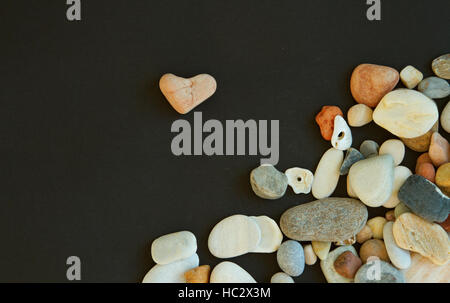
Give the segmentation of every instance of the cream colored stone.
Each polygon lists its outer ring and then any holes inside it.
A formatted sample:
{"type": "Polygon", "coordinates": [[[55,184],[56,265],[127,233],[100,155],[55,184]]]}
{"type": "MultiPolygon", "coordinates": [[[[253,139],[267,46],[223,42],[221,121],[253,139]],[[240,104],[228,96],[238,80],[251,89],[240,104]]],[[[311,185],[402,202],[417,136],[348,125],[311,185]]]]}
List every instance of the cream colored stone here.
{"type": "Polygon", "coordinates": [[[379,217],[375,217],[367,221],[367,226],[369,226],[372,231],[374,240],[375,239],[383,239],[383,230],[384,226],[387,222],[387,221],[384,217],[378,216],[379,217]]]}
{"type": "Polygon", "coordinates": [[[331,247],[331,242],[312,241],[311,243],[313,250],[318,257],[322,260],[326,259],[331,247]]]}
{"type": "Polygon", "coordinates": [[[440,120],[442,128],[448,133],[450,133],[450,101],[449,101],[443,110],[441,116],[440,120]]]}
{"type": "Polygon", "coordinates": [[[350,108],[347,114],[348,124],[353,127],[360,127],[365,125],[369,123],[373,120],[372,115],[373,115],[373,111],[371,108],[364,104],[356,104],[350,108]]]}
{"type": "Polygon", "coordinates": [[[339,150],[346,150],[351,147],[352,143],[352,134],[350,129],[346,122],[342,116],[339,115],[335,117],[334,124],[334,128],[332,137],[331,142],[333,147],[339,150]]]}
{"type": "Polygon", "coordinates": [[[257,247],[250,252],[259,253],[271,253],[277,251],[283,239],[283,235],[281,231],[276,222],[272,219],[266,216],[261,216],[257,217],[249,217],[256,222],[260,229],[261,233],[261,239],[257,247]]]}
{"type": "Polygon", "coordinates": [[[235,263],[227,261],[224,261],[215,266],[215,267],[211,273],[210,279],[210,283],[256,283],[255,279],[246,271],[241,267],[235,263]]]}
{"type": "Polygon", "coordinates": [[[195,235],[192,232],[186,231],[179,232],[168,234],[160,237],[154,240],[151,246],[151,252],[152,258],[156,264],[167,264],[183,259],[187,258],[191,256],[196,252],[197,248],[197,243],[195,235]]]}
{"type": "Polygon", "coordinates": [[[401,248],[396,244],[393,234],[393,222],[388,222],[384,225],[383,232],[383,236],[386,249],[390,260],[393,265],[400,269],[404,269],[408,268],[411,264],[410,252],[401,248]]]}
{"type": "Polygon", "coordinates": [[[394,161],[394,165],[397,166],[403,161],[405,153],[405,146],[401,140],[395,139],[389,139],[384,142],[380,147],[379,151],[379,155],[388,154],[389,154],[393,157],[394,161]]]}
{"type": "Polygon", "coordinates": [[[312,187],[312,192],[313,196],[317,199],[322,199],[331,196],[335,189],[338,183],[340,175],[340,168],[342,164],[344,156],[343,151],[331,148],[326,151],[319,162],[314,175],[314,179],[312,187]]]}
{"type": "Polygon", "coordinates": [[[412,173],[410,169],[404,166],[398,166],[394,168],[394,181],[392,193],[390,197],[383,205],[383,207],[390,208],[395,208],[400,202],[399,198],[398,197],[398,192],[401,187],[408,177],[412,175],[412,173]]]}
{"type": "Polygon", "coordinates": [[[186,283],[186,279],[184,275],[185,272],[199,266],[199,259],[197,254],[193,254],[191,257],[173,262],[168,264],[160,265],[162,264],[157,264],[151,268],[149,272],[145,276],[142,283],[186,283]]]}
{"type": "Polygon", "coordinates": [[[423,74],[418,70],[412,66],[410,65],[404,68],[400,73],[400,78],[403,84],[409,89],[411,89],[415,87],[421,82],[423,78],[423,74]]]}
{"type": "Polygon", "coordinates": [[[356,238],[357,242],[361,244],[370,239],[373,237],[373,233],[371,229],[368,225],[365,225],[361,231],[356,235],[356,238]]]}
{"type": "Polygon", "coordinates": [[[286,170],[285,173],[288,179],[288,183],[295,193],[298,194],[302,193],[306,194],[310,193],[314,178],[313,173],[307,169],[295,167],[286,170]]]}
{"type": "Polygon", "coordinates": [[[351,186],[349,176],[348,174],[346,178],[347,188],[347,194],[350,196],[348,197],[357,198],[357,196],[354,192],[351,186]]]}
{"type": "Polygon", "coordinates": [[[317,257],[312,247],[313,246],[309,244],[309,245],[304,246],[305,263],[308,265],[313,265],[316,263],[317,259],[317,257]]]}

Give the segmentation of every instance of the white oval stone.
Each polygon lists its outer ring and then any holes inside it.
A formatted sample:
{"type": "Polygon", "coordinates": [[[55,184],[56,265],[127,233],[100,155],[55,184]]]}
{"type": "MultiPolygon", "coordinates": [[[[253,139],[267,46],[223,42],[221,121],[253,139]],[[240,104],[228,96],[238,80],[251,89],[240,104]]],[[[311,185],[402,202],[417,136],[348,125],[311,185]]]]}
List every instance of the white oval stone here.
{"type": "Polygon", "coordinates": [[[387,222],[383,228],[383,237],[386,249],[390,260],[393,265],[400,269],[405,269],[411,266],[411,259],[410,252],[406,250],[399,247],[396,243],[393,234],[393,222],[387,222]]]}
{"type": "Polygon", "coordinates": [[[408,89],[397,89],[385,95],[375,109],[373,116],[375,123],[397,136],[403,138],[415,138],[423,135],[431,129],[438,119],[439,115],[437,107],[435,102],[423,94],[417,91],[408,89]]]}
{"type": "Polygon", "coordinates": [[[342,116],[338,115],[337,115],[334,120],[334,128],[331,141],[333,147],[339,150],[346,150],[351,147],[352,143],[352,134],[350,129],[345,120],[342,116]]]}
{"type": "Polygon", "coordinates": [[[335,189],[338,183],[340,174],[340,168],[342,164],[344,156],[343,151],[331,148],[326,151],[319,162],[314,175],[314,179],[312,187],[312,192],[313,196],[317,199],[322,199],[331,196],[335,189]]]}
{"type": "Polygon", "coordinates": [[[388,154],[389,154],[393,157],[395,166],[398,166],[403,161],[405,153],[405,147],[404,143],[400,140],[396,139],[389,139],[382,144],[379,149],[379,155],[388,154]]]}
{"type": "Polygon", "coordinates": [[[196,238],[194,234],[188,231],[182,231],[180,232],[172,233],[160,237],[153,241],[151,248],[151,254],[153,259],[155,263],[160,264],[167,264],[183,259],[187,258],[191,256],[195,253],[197,249],[197,245],[196,238]]]}
{"type": "Polygon", "coordinates": [[[450,133],[450,102],[449,101],[443,110],[440,119],[442,127],[447,133],[450,133]]]}
{"type": "Polygon", "coordinates": [[[272,219],[266,216],[261,216],[257,217],[249,217],[257,223],[261,232],[261,239],[257,247],[250,252],[259,253],[271,253],[277,251],[283,240],[283,235],[281,231],[276,222],[272,219]]]}
{"type": "Polygon", "coordinates": [[[398,197],[398,192],[400,188],[406,180],[408,177],[412,175],[412,173],[410,169],[404,166],[398,166],[394,168],[394,180],[392,193],[390,197],[383,205],[384,207],[389,208],[395,208],[400,202],[399,198],[398,197]]]}
{"type": "Polygon", "coordinates": [[[358,161],[353,165],[351,167],[349,173],[349,178],[352,190],[363,203],[371,207],[378,207],[384,204],[388,200],[392,193],[394,178],[394,162],[391,155],[381,155],[358,161]]]}
{"type": "Polygon", "coordinates": [[[285,173],[288,179],[288,183],[295,193],[298,194],[302,193],[306,194],[310,193],[313,182],[314,177],[311,171],[303,168],[294,167],[286,170],[285,173]]]}
{"type": "Polygon", "coordinates": [[[186,280],[184,274],[187,271],[199,266],[199,259],[197,253],[188,258],[180,260],[175,262],[163,265],[158,264],[151,268],[149,272],[145,276],[142,283],[186,283],[186,280]]]}
{"type": "Polygon", "coordinates": [[[261,232],[257,223],[248,217],[243,215],[234,215],[221,220],[212,230],[208,239],[208,247],[212,255],[218,258],[230,258],[245,254],[256,249],[261,240],[261,232]]]}
{"type": "Polygon", "coordinates": [[[271,277],[271,283],[294,283],[294,279],[285,273],[283,272],[279,272],[275,274],[271,277]]]}
{"type": "Polygon", "coordinates": [[[210,283],[256,283],[253,277],[246,271],[238,265],[232,262],[224,261],[215,266],[215,267],[211,273],[210,278],[210,283]]]}

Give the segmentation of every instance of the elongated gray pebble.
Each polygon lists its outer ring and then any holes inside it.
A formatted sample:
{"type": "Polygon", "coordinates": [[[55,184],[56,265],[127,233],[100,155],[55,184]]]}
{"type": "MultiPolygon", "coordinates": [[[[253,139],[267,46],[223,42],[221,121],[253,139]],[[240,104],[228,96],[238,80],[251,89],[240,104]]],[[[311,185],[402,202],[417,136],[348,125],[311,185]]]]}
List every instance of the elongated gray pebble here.
{"type": "Polygon", "coordinates": [[[262,198],[272,200],[281,198],[285,193],[288,186],[288,180],[287,176],[283,173],[277,170],[274,166],[266,164],[267,165],[262,165],[256,168],[251,172],[250,179],[251,186],[256,195],[262,198]]]}
{"type": "Polygon", "coordinates": [[[352,165],[357,162],[364,159],[364,157],[357,149],[350,147],[347,151],[343,162],[340,169],[340,175],[347,175],[352,165]]]}
{"type": "Polygon", "coordinates": [[[428,77],[420,82],[417,89],[430,98],[435,99],[445,98],[446,97],[450,95],[450,87],[449,83],[445,80],[437,77],[428,77]]]}
{"type": "Polygon", "coordinates": [[[305,261],[303,248],[299,242],[291,240],[289,240],[282,243],[277,252],[277,260],[278,264],[283,271],[287,274],[294,277],[299,276],[303,273],[305,265],[305,261]]]}

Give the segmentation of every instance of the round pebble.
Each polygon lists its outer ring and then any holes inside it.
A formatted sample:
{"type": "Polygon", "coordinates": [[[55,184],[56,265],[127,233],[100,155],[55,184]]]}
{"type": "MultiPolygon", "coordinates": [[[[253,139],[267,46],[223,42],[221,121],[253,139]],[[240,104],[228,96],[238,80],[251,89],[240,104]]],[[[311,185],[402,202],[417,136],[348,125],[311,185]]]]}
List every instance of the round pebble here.
{"type": "Polygon", "coordinates": [[[436,132],[432,135],[431,140],[430,147],[428,153],[434,165],[434,166],[438,167],[445,163],[450,162],[450,145],[448,141],[442,136],[437,132],[436,132]]]}
{"type": "Polygon", "coordinates": [[[360,127],[365,125],[371,122],[372,120],[373,111],[371,108],[364,104],[356,104],[350,108],[347,114],[347,117],[349,125],[353,127],[360,127]]]}
{"type": "Polygon", "coordinates": [[[400,78],[402,82],[407,88],[411,89],[415,87],[419,84],[423,78],[423,74],[413,66],[409,65],[404,68],[400,73],[400,78]]]}
{"type": "Polygon", "coordinates": [[[430,98],[435,99],[445,98],[446,97],[450,95],[450,87],[449,83],[445,80],[437,77],[429,77],[420,82],[420,83],[417,89],[430,98]]]}
{"type": "Polygon", "coordinates": [[[303,248],[299,242],[291,240],[289,240],[282,243],[277,252],[277,261],[280,268],[287,274],[293,277],[299,276],[303,273],[305,265],[305,258],[303,248]]]}
{"type": "Polygon", "coordinates": [[[276,222],[272,219],[266,216],[260,216],[258,217],[250,217],[250,219],[254,220],[257,224],[261,232],[261,239],[257,247],[250,252],[256,253],[270,253],[274,252],[278,249],[281,244],[283,237],[282,233],[276,222]]]}
{"type": "Polygon", "coordinates": [[[373,233],[371,229],[368,225],[365,225],[361,230],[356,236],[356,241],[361,244],[365,242],[373,237],[373,233]]]}
{"type": "Polygon", "coordinates": [[[431,158],[430,158],[428,153],[423,153],[418,158],[417,157],[415,170],[416,172],[421,163],[428,163],[432,164],[431,158]]]}
{"type": "Polygon", "coordinates": [[[403,160],[405,153],[405,147],[402,141],[397,139],[392,139],[385,141],[380,147],[379,151],[379,155],[389,154],[393,157],[395,166],[398,166],[403,160]]]}
{"type": "Polygon", "coordinates": [[[364,264],[365,263],[366,263],[369,257],[373,256],[377,257],[382,260],[389,262],[389,257],[387,253],[385,245],[383,241],[378,239],[371,239],[363,243],[360,249],[360,257],[364,264]]]}
{"type": "Polygon", "coordinates": [[[275,274],[271,277],[271,279],[270,283],[294,283],[294,281],[292,277],[283,272],[279,272],[275,274]]]}
{"type": "Polygon", "coordinates": [[[445,188],[449,188],[450,186],[450,163],[448,163],[441,165],[438,169],[436,175],[436,184],[440,187],[445,188]]]}
{"type": "Polygon", "coordinates": [[[435,176],[436,174],[434,166],[430,163],[423,163],[419,165],[416,171],[416,174],[421,176],[434,183],[435,181],[435,176]]]}
{"type": "Polygon", "coordinates": [[[232,262],[224,261],[215,266],[215,267],[211,273],[210,279],[210,283],[256,283],[253,277],[246,271],[238,265],[232,262]]]}
{"type": "Polygon", "coordinates": [[[268,164],[264,164],[255,169],[251,171],[250,180],[251,186],[256,195],[264,199],[268,199],[272,200],[281,198],[285,194],[288,184],[288,180],[287,176],[283,173],[278,171],[274,166],[268,164]]]}

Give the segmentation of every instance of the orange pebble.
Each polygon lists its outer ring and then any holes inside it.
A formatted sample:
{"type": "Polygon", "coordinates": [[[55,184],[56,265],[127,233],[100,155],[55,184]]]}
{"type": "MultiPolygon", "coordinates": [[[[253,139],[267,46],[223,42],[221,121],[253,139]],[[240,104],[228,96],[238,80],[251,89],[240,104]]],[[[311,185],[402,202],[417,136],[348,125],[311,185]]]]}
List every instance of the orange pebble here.
{"type": "Polygon", "coordinates": [[[421,163],[416,171],[416,174],[421,176],[425,178],[434,183],[435,183],[435,178],[436,174],[434,166],[430,163],[421,163]]]}
{"type": "Polygon", "coordinates": [[[334,129],[334,120],[337,115],[343,116],[343,114],[340,108],[336,106],[323,106],[321,111],[316,115],[315,120],[318,125],[319,125],[322,137],[326,140],[329,141],[331,140],[334,129]]]}
{"type": "Polygon", "coordinates": [[[417,159],[415,171],[417,172],[419,165],[423,163],[428,163],[432,164],[432,162],[431,158],[430,158],[428,153],[422,153],[417,159]]]}

